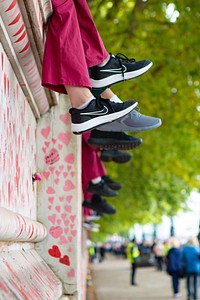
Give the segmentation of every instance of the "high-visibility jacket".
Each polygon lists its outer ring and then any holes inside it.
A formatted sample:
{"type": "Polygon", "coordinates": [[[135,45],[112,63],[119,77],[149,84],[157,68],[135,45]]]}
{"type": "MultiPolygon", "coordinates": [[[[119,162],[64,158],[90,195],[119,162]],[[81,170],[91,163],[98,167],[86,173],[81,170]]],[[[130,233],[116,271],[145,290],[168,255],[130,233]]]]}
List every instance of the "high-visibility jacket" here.
{"type": "Polygon", "coordinates": [[[127,257],[130,263],[132,263],[136,262],[137,259],[140,255],[140,253],[136,244],[132,242],[129,242],[127,248],[127,257]]]}

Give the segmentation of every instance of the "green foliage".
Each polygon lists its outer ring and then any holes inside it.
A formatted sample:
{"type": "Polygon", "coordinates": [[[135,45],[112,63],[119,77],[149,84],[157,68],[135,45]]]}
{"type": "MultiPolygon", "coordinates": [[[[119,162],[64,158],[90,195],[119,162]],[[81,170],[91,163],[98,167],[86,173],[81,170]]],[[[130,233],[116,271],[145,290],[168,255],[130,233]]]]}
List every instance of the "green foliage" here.
{"type": "Polygon", "coordinates": [[[199,153],[200,145],[199,133],[200,119],[199,113],[200,109],[200,53],[199,49],[200,41],[200,2],[192,0],[162,1],[149,0],[145,1],[137,0],[94,0],[89,2],[94,19],[105,45],[109,52],[116,54],[120,52],[130,57],[134,57],[138,60],[147,58],[153,60],[153,67],[144,75],[136,79],[118,84],[111,89],[124,101],[133,98],[139,102],[140,111],[145,114],[160,117],[163,123],[161,127],[148,132],[142,132],[134,135],[143,138],[143,144],[132,152],[134,156],[129,163],[122,165],[107,162],[106,167],[108,174],[115,180],[123,183],[123,188],[115,199],[106,200],[117,208],[117,214],[111,217],[106,215],[101,221],[101,234],[124,231],[137,222],[144,224],[148,222],[158,223],[164,213],[171,216],[183,207],[192,189],[200,188],[199,173],[200,157],[199,153]]]}

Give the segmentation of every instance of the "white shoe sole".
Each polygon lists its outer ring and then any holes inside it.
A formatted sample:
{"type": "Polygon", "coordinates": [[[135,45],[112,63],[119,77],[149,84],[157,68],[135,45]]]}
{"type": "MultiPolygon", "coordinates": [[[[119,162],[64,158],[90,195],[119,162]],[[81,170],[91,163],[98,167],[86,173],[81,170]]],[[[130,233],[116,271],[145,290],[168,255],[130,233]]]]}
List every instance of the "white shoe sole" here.
{"type": "Polygon", "coordinates": [[[100,88],[108,86],[113,84],[116,83],[126,80],[132,79],[137,77],[143,74],[148,71],[153,64],[152,61],[151,63],[143,68],[136,71],[135,71],[124,73],[124,77],[122,74],[118,74],[112,75],[104,79],[98,80],[91,79],[91,84],[93,88],[100,88]]]}
{"type": "Polygon", "coordinates": [[[149,126],[134,127],[128,126],[124,124],[119,122],[115,122],[112,124],[106,124],[98,127],[97,129],[101,131],[121,132],[137,132],[146,131],[150,130],[155,129],[163,124],[160,118],[159,120],[155,125],[149,126]]]}
{"type": "Polygon", "coordinates": [[[127,108],[118,112],[112,113],[104,116],[100,116],[87,121],[83,123],[77,124],[71,123],[71,131],[75,134],[81,134],[85,132],[95,128],[100,125],[108,123],[118,119],[124,116],[134,109],[138,104],[136,101],[134,104],[127,108]]]}

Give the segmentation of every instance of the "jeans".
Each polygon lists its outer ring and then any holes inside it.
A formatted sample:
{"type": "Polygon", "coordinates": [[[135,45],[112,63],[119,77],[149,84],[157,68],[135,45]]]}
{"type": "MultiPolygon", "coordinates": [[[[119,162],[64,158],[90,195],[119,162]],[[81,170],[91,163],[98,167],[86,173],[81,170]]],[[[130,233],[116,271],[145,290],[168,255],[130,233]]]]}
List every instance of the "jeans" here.
{"type": "Polygon", "coordinates": [[[178,271],[173,271],[175,272],[171,272],[172,279],[172,283],[173,289],[174,294],[177,294],[179,291],[179,278],[180,272],[178,271]]]}
{"type": "Polygon", "coordinates": [[[198,273],[194,272],[195,273],[187,273],[186,276],[187,295],[189,299],[193,294],[193,299],[196,300],[197,300],[197,297],[198,293],[197,295],[198,279],[198,273]]]}

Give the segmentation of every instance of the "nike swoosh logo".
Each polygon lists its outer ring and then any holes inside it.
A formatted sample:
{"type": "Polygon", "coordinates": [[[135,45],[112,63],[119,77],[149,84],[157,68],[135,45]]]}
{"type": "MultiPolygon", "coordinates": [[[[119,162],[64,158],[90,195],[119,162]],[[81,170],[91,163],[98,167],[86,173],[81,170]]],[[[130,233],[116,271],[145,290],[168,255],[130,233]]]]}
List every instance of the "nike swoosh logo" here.
{"type": "Polygon", "coordinates": [[[127,71],[127,67],[124,65],[122,65],[123,69],[119,68],[113,69],[108,69],[100,70],[100,72],[104,72],[115,73],[123,73],[121,72],[125,73],[127,71]]]}
{"type": "Polygon", "coordinates": [[[108,113],[108,108],[105,106],[104,105],[102,110],[92,112],[80,113],[80,115],[84,115],[99,116],[104,115],[108,113]]]}

